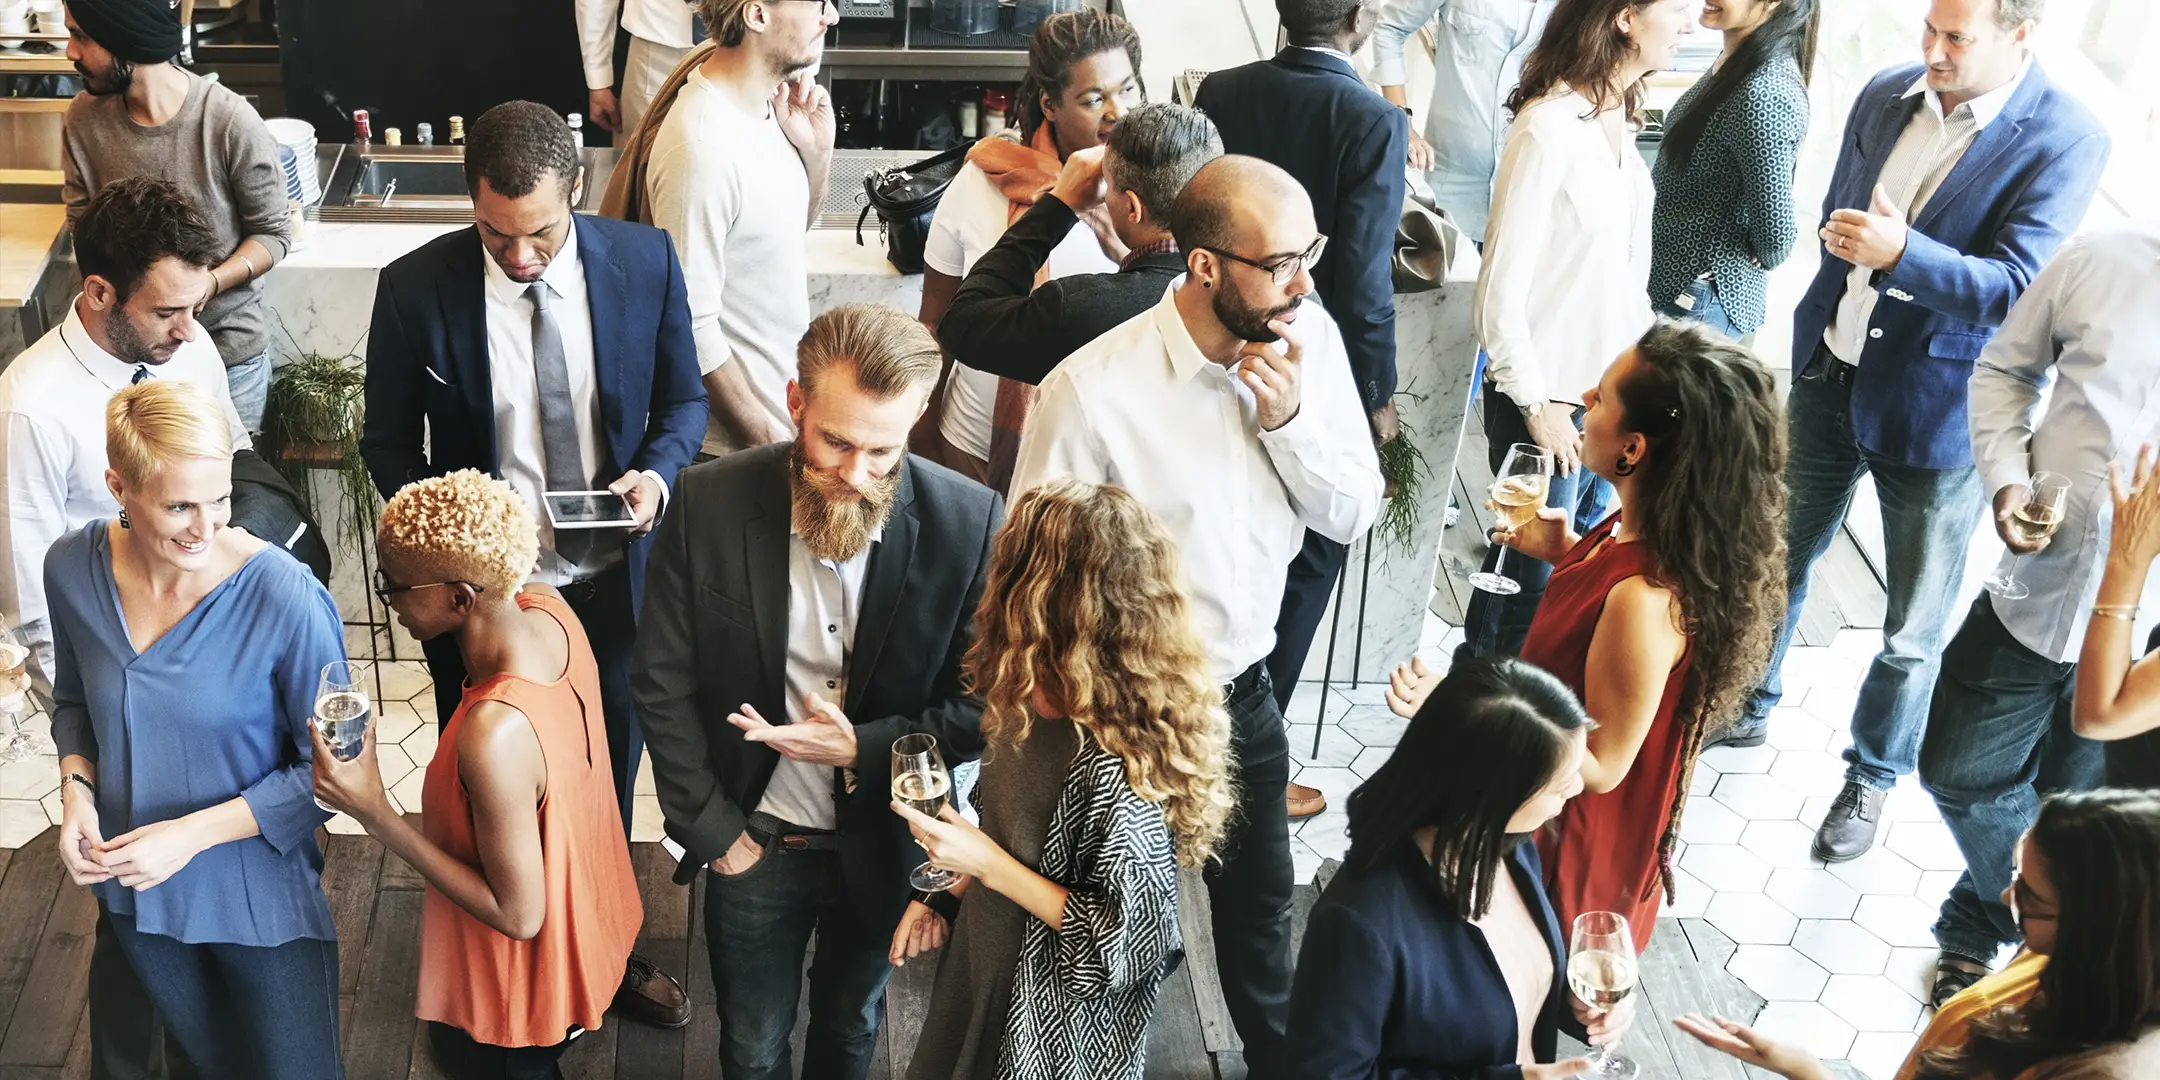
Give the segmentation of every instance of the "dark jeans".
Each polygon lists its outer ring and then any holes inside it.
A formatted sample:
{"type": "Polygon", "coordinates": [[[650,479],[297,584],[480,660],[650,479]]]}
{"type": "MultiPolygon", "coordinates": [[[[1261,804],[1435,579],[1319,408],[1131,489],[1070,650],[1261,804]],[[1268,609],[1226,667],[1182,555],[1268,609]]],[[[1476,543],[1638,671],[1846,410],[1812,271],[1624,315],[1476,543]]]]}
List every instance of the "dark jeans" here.
{"type": "MultiPolygon", "coordinates": [[[[1551,572],[1551,565],[1493,543],[1482,566],[1489,573],[1496,569],[1522,586],[1520,593],[1505,596],[1476,590],[1464,616],[1465,640],[1455,653],[1457,659],[1518,654],[1551,572]]],[[[1572,529],[1585,534],[1612,510],[1616,497],[1611,485],[1584,468],[1568,476],[1551,476],[1546,505],[1573,511],[1572,529]]],[[[1490,468],[1497,474],[1512,443],[1534,443],[1519,407],[1505,394],[1489,388],[1485,395],[1484,418],[1490,468]]],[[[1574,408],[1573,419],[1579,430],[1584,409],[1574,408]]]]}
{"type": "Polygon", "coordinates": [[[1883,630],[1884,644],[1863,680],[1851,722],[1852,746],[1845,751],[1847,778],[1881,790],[1894,786],[1897,777],[1914,771],[1948,625],[1962,583],[1967,550],[1984,508],[1974,468],[1926,469],[1903,465],[1860,447],[1850,423],[1851,388],[1836,358],[1819,345],[1808,368],[1795,379],[1788,400],[1788,608],[1763,682],[1747,704],[1748,724],[1760,723],[1783,695],[1779,669],[1803,608],[1812,567],[1827,552],[1847,514],[1861,476],[1872,473],[1882,510],[1888,598],[1883,630]]]}
{"type": "Polygon", "coordinates": [[[1286,710],[1347,557],[1348,547],[1307,529],[1302,548],[1289,567],[1277,624],[1275,647],[1266,662],[1279,709],[1286,710]]]}
{"type": "Polygon", "coordinates": [[[1669,300],[1655,304],[1658,313],[1674,319],[1699,323],[1735,341],[1740,340],[1747,332],[1739,329],[1731,320],[1718,294],[1714,280],[1698,279],[1690,284],[1685,294],[1691,307],[1669,300]]]}
{"type": "Polygon", "coordinates": [[[138,932],[131,917],[109,913],[116,940],[191,1062],[203,1076],[229,1080],[341,1080],[344,1074],[339,1045],[337,943],[303,938],[272,947],[225,944],[188,944],[167,936],[138,932]]]}
{"type": "MultiPolygon", "coordinates": [[[[638,762],[643,752],[643,737],[628,683],[636,631],[626,563],[619,563],[588,580],[561,587],[562,593],[590,641],[598,668],[603,712],[620,811],[626,837],[631,829],[638,762]]],[[[447,634],[421,643],[434,683],[439,725],[446,726],[460,701],[466,670],[455,639],[447,634]]]]}
{"type": "Polygon", "coordinates": [[[1231,1017],[1243,1044],[1251,1080],[1268,1080],[1280,1074],[1295,958],[1290,947],[1293,882],[1285,791],[1289,778],[1290,762],[1285,721],[1266,680],[1230,705],[1233,750],[1237,757],[1238,807],[1222,846],[1222,862],[1210,865],[1204,877],[1209,890],[1219,978],[1231,1017]]]}
{"type": "Polygon", "coordinates": [[[504,1047],[478,1042],[464,1030],[448,1024],[430,1021],[428,1025],[430,1043],[435,1063],[447,1080],[559,1080],[563,1075],[557,1063],[573,1042],[570,1038],[548,1047],[504,1047]]]}
{"type": "Polygon", "coordinates": [[[1933,930],[1942,951],[1986,963],[1992,960],[1999,945],[2020,941],[2019,926],[2000,896],[2011,880],[2015,845],[2036,818],[2040,795],[2050,792],[2084,790],[2100,785],[2104,768],[2104,746],[2072,732],[2071,711],[2076,664],[2048,660],[2017,641],[2002,625],[1989,595],[1982,593],[1944,653],[1919,758],[1919,774],[1968,863],[1943,904],[1933,930]]]}
{"type": "Polygon", "coordinates": [[[94,1080],[162,1080],[167,1074],[164,1025],[150,997],[120,947],[115,930],[101,904],[95,932],[88,986],[91,1039],[91,1073],[94,1080]]]}
{"type": "Polygon", "coordinates": [[[892,969],[887,957],[895,925],[869,925],[846,890],[838,851],[792,851],[756,834],[766,854],[747,871],[731,877],[708,871],[705,920],[721,1025],[720,1060],[724,1080],[788,1080],[792,1076],[790,1039],[801,997],[804,953],[815,933],[816,945],[809,972],[809,1021],[801,1080],[863,1080],[870,1068],[883,1011],[882,993],[892,969]]]}

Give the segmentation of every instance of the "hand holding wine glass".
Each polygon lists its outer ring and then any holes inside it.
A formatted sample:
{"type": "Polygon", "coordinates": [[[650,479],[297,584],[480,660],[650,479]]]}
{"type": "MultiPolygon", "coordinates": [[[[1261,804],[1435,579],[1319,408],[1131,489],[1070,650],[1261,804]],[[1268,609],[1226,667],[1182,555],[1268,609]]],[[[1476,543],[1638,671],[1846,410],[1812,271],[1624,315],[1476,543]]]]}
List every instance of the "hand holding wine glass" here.
{"type": "MultiPolygon", "coordinates": [[[[1545,505],[1554,459],[1551,453],[1534,444],[1518,443],[1509,447],[1490,490],[1490,505],[1495,515],[1494,524],[1497,531],[1511,532],[1538,518],[1540,509],[1545,505]]],[[[1503,547],[1496,557],[1493,571],[1473,573],[1469,580],[1476,589],[1500,595],[1520,593],[1521,585],[1503,573],[1506,552],[1503,547]]]]}
{"type": "MultiPolygon", "coordinates": [[[[1614,912],[1585,912],[1574,920],[1567,969],[1568,985],[1576,998],[1591,1009],[1612,1013],[1636,988],[1640,964],[1634,950],[1631,930],[1625,917],[1614,912]]],[[[1640,1075],[1640,1066],[1615,1050],[1621,1032],[1614,1032],[1597,1046],[1588,1075],[1603,1080],[1633,1080],[1640,1075]]]]}
{"type": "MultiPolygon", "coordinates": [[[[337,761],[351,761],[361,753],[372,710],[370,701],[363,688],[365,664],[348,661],[334,661],[324,666],[319,675],[314,707],[314,726],[322,743],[337,761]]],[[[336,808],[316,797],[316,804],[323,810],[335,812],[336,808]]]]}
{"type": "Polygon", "coordinates": [[[2055,473],[2043,471],[2034,475],[2029,486],[2008,485],[1997,496],[1997,528],[2010,552],[2006,567],[1982,583],[1992,594],[2007,600],[2021,599],[2030,594],[2027,586],[2016,579],[2016,572],[2025,556],[2043,549],[2060,524],[2066,510],[2070,484],[2068,479],[2055,473]]]}
{"type": "MultiPolygon", "coordinates": [[[[892,745],[892,795],[896,810],[903,807],[934,825],[946,809],[952,781],[934,736],[924,733],[910,733],[897,738],[892,745]]],[[[938,892],[951,888],[960,875],[934,864],[933,859],[918,866],[910,873],[910,886],[923,892],[938,892]]],[[[925,832],[921,822],[904,814],[919,834],[925,832]]]]}
{"type": "Polygon", "coordinates": [[[0,625],[0,723],[4,723],[7,734],[4,743],[0,743],[0,761],[11,762],[27,760],[36,754],[35,740],[25,725],[31,709],[28,693],[30,687],[29,666],[31,655],[29,647],[4,625],[0,625]]]}

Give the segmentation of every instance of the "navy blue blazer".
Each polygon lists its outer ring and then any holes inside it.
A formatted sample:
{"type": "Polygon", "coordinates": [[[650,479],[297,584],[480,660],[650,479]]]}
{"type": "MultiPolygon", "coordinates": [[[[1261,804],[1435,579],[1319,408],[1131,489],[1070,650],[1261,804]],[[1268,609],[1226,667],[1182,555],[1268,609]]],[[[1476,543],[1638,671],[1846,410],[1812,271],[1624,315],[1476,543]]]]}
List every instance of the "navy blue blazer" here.
{"type": "Polygon", "coordinates": [[[1292,174],[1310,195],[1319,231],[1330,238],[1328,249],[1312,272],[1319,297],[1340,328],[1361,402],[1368,413],[1388,404],[1396,390],[1396,348],[1391,256],[1407,189],[1407,115],[1366,86],[1347,62],[1329,53],[1291,46],[1272,58],[1211,74],[1197,91],[1195,103],[1216,124],[1227,152],[1263,158],[1292,174]]]}
{"type": "MultiPolygon", "coordinates": [[[[372,479],[385,499],[409,482],[468,468],[500,476],[486,328],[483,252],[476,228],[469,227],[437,238],[386,266],[379,276],[366,357],[365,421],[360,450],[372,479]]],[[[700,377],[683,274],[667,233],[650,226],[581,214],[573,215],[592,317],[605,460],[596,469],[601,476],[651,468],[671,486],[701,445],[707,421],[707,400],[700,377]]],[[[634,611],[641,606],[646,544],[642,539],[627,548],[634,611]]]]}
{"type": "MultiPolygon", "coordinates": [[[[1983,130],[1910,226],[1905,253],[1891,273],[1875,275],[1881,298],[1874,310],[1851,395],[1853,432],[1864,449],[1908,466],[1937,469],[1971,466],[1966,387],[1974,362],[2025,287],[2087,211],[2109,155],[2109,137],[2092,113],[2049,81],[2036,59],[2001,114],[1983,130]]],[[[1823,207],[1823,225],[1836,208],[1866,208],[1890,151],[1916,111],[1925,106],[1924,94],[1905,95],[1924,67],[1909,63],[1880,72],[1857,97],[1846,125],[1839,157],[1823,207]]],[[[1804,373],[1841,298],[1851,264],[1825,253],[1818,274],[1794,312],[1793,372],[1804,373]]]]}
{"type": "MultiPolygon", "coordinates": [[[[1482,932],[1444,908],[1432,884],[1432,868],[1413,844],[1405,842],[1369,872],[1340,872],[1315,905],[1299,952],[1287,1039],[1289,1080],[1520,1080],[1518,1025],[1512,997],[1482,932]]],[[[1543,874],[1534,843],[1519,844],[1503,861],[1545,937],[1553,960],[1552,989],[1529,1040],[1538,1062],[1554,1061],[1561,1029],[1582,1035],[1569,1005],[1561,931],[1542,884],[1543,874]]]]}

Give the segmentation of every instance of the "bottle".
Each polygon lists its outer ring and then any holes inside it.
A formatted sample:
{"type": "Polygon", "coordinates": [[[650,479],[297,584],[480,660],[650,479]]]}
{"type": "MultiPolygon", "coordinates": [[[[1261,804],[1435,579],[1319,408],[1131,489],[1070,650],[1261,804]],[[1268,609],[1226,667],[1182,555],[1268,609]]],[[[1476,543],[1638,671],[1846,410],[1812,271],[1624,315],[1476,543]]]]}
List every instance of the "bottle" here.
{"type": "Polygon", "coordinates": [[[461,146],[465,144],[464,122],[462,116],[450,116],[449,121],[449,127],[448,140],[450,145],[461,146]]]}
{"type": "Polygon", "coordinates": [[[430,146],[434,145],[433,129],[431,123],[421,122],[416,125],[415,131],[416,143],[422,146],[430,146]]]}
{"type": "Polygon", "coordinates": [[[574,140],[580,148],[584,148],[583,116],[578,113],[571,113],[567,115],[567,123],[574,140]]]}
{"type": "Polygon", "coordinates": [[[973,139],[979,136],[979,103],[972,98],[964,97],[956,102],[957,127],[961,138],[973,139]]]}
{"type": "Polygon", "coordinates": [[[394,147],[402,145],[402,131],[396,127],[389,127],[384,130],[384,146],[394,147]]]}
{"type": "Polygon", "coordinates": [[[351,114],[354,126],[353,147],[354,153],[358,156],[366,156],[369,152],[369,145],[372,133],[369,112],[364,109],[357,109],[351,114]]]}
{"type": "Polygon", "coordinates": [[[1007,116],[1011,93],[1002,89],[985,90],[982,109],[981,133],[983,137],[994,137],[1008,128],[1007,116]]]}

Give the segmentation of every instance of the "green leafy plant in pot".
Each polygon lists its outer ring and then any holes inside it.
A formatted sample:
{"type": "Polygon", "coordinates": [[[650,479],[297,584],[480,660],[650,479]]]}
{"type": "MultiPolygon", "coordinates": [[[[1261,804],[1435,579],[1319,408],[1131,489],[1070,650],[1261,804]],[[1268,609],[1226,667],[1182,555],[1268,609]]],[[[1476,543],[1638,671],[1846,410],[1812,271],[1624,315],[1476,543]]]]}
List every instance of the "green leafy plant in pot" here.
{"type": "Polygon", "coordinates": [[[269,391],[264,415],[263,454],[298,491],[316,521],[327,522],[331,516],[316,506],[309,473],[334,471],[341,489],[341,503],[336,509],[348,522],[347,546],[353,546],[373,534],[381,507],[359,451],[365,375],[357,354],[333,357],[307,352],[279,369],[269,391]]]}

